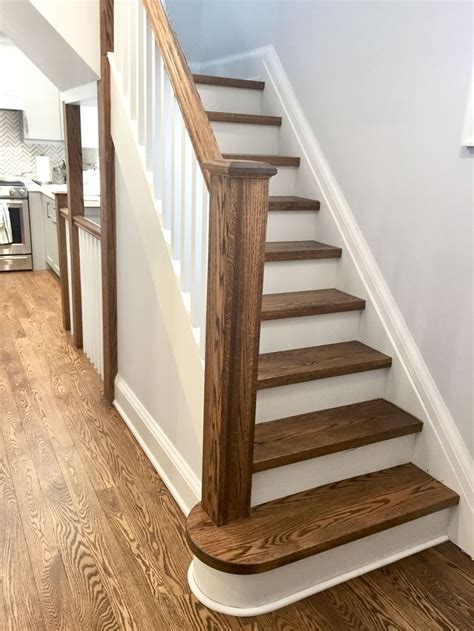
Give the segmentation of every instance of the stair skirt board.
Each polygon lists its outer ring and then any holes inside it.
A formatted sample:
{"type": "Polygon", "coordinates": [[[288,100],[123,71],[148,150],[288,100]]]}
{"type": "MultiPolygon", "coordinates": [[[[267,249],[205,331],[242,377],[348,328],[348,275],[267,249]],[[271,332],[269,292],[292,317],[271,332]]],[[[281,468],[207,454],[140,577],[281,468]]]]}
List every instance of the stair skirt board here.
{"type": "Polygon", "coordinates": [[[209,608],[223,614],[241,617],[261,615],[276,610],[341,583],[446,541],[450,509],[446,509],[407,523],[352,542],[279,568],[255,575],[236,575],[213,569],[194,557],[188,572],[188,581],[192,591],[199,601],[209,608]]]}
{"type": "Polygon", "coordinates": [[[257,394],[257,422],[262,422],[309,412],[371,400],[384,397],[386,382],[386,369],[370,371],[328,378],[261,390],[257,394]]]}
{"type": "Polygon", "coordinates": [[[260,472],[254,473],[252,479],[252,497],[251,504],[254,506],[283,497],[338,481],[370,473],[410,462],[416,439],[416,435],[407,435],[371,444],[294,463],[260,472]]]}

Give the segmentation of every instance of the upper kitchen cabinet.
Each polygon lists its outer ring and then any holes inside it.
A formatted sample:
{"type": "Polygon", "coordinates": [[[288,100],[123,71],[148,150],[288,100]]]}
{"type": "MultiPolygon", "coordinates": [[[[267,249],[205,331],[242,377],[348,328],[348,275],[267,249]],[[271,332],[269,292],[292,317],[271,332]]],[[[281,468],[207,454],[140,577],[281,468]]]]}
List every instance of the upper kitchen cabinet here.
{"type": "Polygon", "coordinates": [[[49,79],[33,64],[24,56],[23,73],[25,79],[23,120],[24,124],[24,136],[26,140],[41,142],[50,141],[63,141],[63,132],[61,102],[59,91],[49,79]]]}
{"type": "Polygon", "coordinates": [[[2,36],[0,40],[0,66],[4,75],[0,87],[0,109],[6,109],[23,110],[23,127],[25,140],[40,142],[63,141],[62,116],[60,94],[57,88],[10,40],[2,36]]]}

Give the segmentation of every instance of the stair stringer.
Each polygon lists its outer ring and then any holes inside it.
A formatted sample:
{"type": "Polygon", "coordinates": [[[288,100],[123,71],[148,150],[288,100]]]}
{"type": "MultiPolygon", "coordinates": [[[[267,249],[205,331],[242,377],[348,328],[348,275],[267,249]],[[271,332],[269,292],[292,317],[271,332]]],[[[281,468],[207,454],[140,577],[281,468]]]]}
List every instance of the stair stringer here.
{"type": "MultiPolygon", "coordinates": [[[[159,419],[154,418],[120,375],[120,356],[119,361],[119,372],[116,382],[116,400],[114,404],[185,514],[199,501],[201,494],[200,469],[203,427],[204,391],[204,365],[200,348],[200,330],[192,326],[189,297],[181,288],[175,262],[172,257],[169,233],[162,225],[160,201],[155,199],[151,173],[146,171],[144,149],[139,145],[136,124],[131,118],[129,105],[122,93],[122,79],[115,66],[114,54],[110,52],[111,84],[112,135],[119,168],[116,178],[117,209],[120,205],[120,190],[123,185],[126,189],[128,198],[131,202],[127,211],[138,229],[144,254],[162,316],[167,341],[180,381],[179,387],[185,399],[183,407],[187,410],[187,417],[174,419],[175,426],[180,428],[180,432],[189,436],[192,443],[192,463],[189,454],[182,453],[160,426],[159,419]]],[[[119,252],[118,256],[131,255],[126,252],[119,252]]]]}
{"type": "MultiPolygon", "coordinates": [[[[283,118],[279,140],[279,154],[301,156],[301,163],[296,176],[295,188],[298,195],[321,200],[321,206],[317,219],[317,240],[343,248],[343,255],[337,266],[336,288],[366,300],[366,309],[361,313],[358,334],[359,340],[391,356],[394,362],[385,379],[383,396],[424,422],[423,431],[416,437],[411,461],[434,477],[453,489],[460,495],[460,505],[452,511],[448,529],[449,537],[470,555],[474,557],[474,546],[472,528],[474,522],[472,458],[404,320],[402,315],[327,161],[316,137],[303,112],[289,79],[273,46],[269,46],[199,64],[193,64],[193,71],[198,72],[266,81],[262,96],[261,111],[268,115],[277,115],[283,118]]],[[[271,419],[272,415],[265,411],[265,402],[258,399],[257,404],[260,416],[271,419]]],[[[278,416],[295,413],[283,409],[278,416]]]]}

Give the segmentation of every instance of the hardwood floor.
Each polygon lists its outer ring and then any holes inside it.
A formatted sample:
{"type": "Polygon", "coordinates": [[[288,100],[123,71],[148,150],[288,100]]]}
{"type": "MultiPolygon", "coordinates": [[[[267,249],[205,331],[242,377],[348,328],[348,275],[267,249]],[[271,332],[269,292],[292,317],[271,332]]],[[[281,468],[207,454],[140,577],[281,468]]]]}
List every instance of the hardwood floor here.
{"type": "Polygon", "coordinates": [[[0,274],[0,573],[0,630],[130,631],[207,630],[285,631],[316,630],[409,630],[416,631],[447,630],[470,631],[473,619],[474,565],[454,544],[446,543],[322,593],[280,611],[254,619],[235,619],[208,611],[191,595],[185,577],[191,556],[184,538],[184,516],[117,413],[106,404],[100,381],[84,356],[70,345],[61,325],[59,284],[49,272],[0,274]]]}

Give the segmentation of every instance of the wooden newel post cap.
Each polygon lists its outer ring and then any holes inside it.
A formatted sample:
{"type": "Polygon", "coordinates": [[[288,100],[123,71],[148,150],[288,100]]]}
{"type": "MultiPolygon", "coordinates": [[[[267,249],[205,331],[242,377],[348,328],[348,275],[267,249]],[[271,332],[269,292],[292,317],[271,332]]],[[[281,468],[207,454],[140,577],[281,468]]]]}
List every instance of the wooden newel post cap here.
{"type": "Polygon", "coordinates": [[[210,174],[224,175],[230,177],[255,178],[269,178],[273,176],[277,173],[277,169],[267,163],[263,162],[240,160],[220,160],[216,161],[208,161],[204,163],[204,168],[208,170],[210,174]]]}

